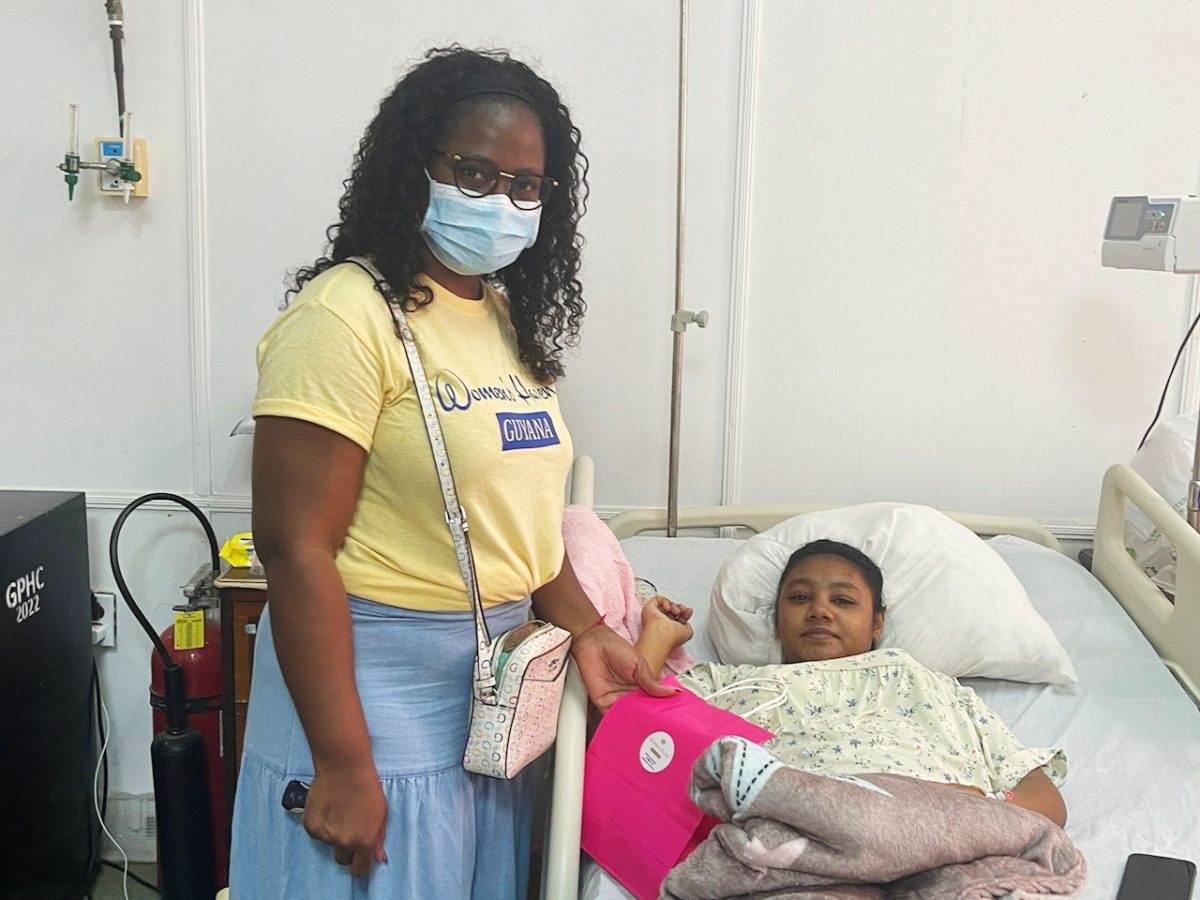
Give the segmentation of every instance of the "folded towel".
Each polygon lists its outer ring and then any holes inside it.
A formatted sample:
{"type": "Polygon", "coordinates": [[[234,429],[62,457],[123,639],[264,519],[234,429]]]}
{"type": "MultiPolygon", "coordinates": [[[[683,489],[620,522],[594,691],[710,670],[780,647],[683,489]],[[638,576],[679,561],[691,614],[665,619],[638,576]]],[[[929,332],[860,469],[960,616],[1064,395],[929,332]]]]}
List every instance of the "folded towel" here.
{"type": "MultiPolygon", "coordinates": [[[[599,613],[605,616],[606,623],[624,638],[634,644],[640,634],[642,602],[637,596],[634,585],[635,575],[615,536],[593,510],[585,506],[573,505],[564,509],[563,532],[565,548],[579,582],[599,613]]],[[[662,675],[679,674],[695,665],[695,660],[682,648],[676,648],[667,658],[662,675]]]]}
{"type": "Polygon", "coordinates": [[[710,900],[730,897],[835,900],[978,900],[999,897],[1027,900],[1073,896],[1085,883],[1086,861],[1061,828],[1042,815],[1006,803],[900,775],[871,773],[837,777],[815,774],[783,764],[764,748],[741,737],[718,738],[693,764],[689,793],[703,812],[721,820],[699,847],[669,873],[661,889],[662,900],[710,900]]]}

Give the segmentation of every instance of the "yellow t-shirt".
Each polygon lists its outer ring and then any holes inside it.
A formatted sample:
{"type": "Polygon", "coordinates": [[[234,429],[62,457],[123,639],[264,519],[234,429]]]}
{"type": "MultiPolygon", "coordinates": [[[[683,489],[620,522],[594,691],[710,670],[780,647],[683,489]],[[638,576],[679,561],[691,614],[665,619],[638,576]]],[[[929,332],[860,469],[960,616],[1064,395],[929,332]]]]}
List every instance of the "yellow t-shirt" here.
{"type": "MultiPolygon", "coordinates": [[[[268,329],[258,346],[259,385],[253,415],[301,419],[325,426],[368,450],[361,493],[336,563],[348,593],[382,603],[419,610],[466,610],[469,603],[446,524],[444,506],[414,385],[390,312],[369,275],[353,263],[330,268],[305,285],[288,310],[268,329]]],[[[429,279],[435,299],[407,316],[419,348],[447,446],[460,501],[466,510],[481,594],[485,606],[522,598],[558,575],[563,557],[561,528],[565,480],[572,456],[571,441],[560,414],[555,387],[536,384],[520,361],[504,295],[488,285],[481,301],[460,298],[429,279]]]]}

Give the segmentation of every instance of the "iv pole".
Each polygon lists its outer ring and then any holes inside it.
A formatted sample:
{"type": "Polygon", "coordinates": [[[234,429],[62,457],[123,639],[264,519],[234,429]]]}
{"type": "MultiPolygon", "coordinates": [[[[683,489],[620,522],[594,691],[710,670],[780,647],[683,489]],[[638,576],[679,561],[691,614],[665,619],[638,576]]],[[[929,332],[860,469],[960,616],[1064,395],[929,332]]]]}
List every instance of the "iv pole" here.
{"type": "Polygon", "coordinates": [[[703,329],[708,323],[708,312],[694,312],[683,308],[684,290],[684,265],[686,198],[686,150],[688,46],[688,0],[680,0],[679,73],[677,153],[677,190],[674,312],[670,321],[673,341],[668,486],[667,536],[677,537],[679,456],[684,332],[689,324],[694,323],[703,329]]]}
{"type": "MultiPolygon", "coordinates": [[[[1186,519],[1193,530],[1200,532],[1200,415],[1198,415],[1197,424],[1196,441],[1194,446],[1191,479],[1188,486],[1186,519]]],[[[1191,304],[1193,312],[1196,310],[1200,293],[1200,275],[1191,274],[1191,304]]]]}

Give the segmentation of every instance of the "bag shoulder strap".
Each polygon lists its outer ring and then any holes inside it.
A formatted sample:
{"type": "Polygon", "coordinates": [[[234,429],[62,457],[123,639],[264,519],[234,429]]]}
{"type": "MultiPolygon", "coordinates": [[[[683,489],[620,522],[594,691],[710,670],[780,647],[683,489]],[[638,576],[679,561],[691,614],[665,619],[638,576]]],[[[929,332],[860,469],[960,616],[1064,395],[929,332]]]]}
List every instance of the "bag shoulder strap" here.
{"type": "Polygon", "coordinates": [[[346,260],[364,269],[374,280],[377,288],[386,301],[401,338],[421,409],[445,507],[445,519],[451,534],[460,571],[473,607],[477,647],[475,666],[475,683],[486,696],[495,693],[495,678],[488,649],[491,642],[484,616],[472,551],[469,539],[467,514],[458,497],[448,454],[422,361],[401,302],[394,300],[388,283],[373,263],[365,257],[353,256],[346,260]]]}

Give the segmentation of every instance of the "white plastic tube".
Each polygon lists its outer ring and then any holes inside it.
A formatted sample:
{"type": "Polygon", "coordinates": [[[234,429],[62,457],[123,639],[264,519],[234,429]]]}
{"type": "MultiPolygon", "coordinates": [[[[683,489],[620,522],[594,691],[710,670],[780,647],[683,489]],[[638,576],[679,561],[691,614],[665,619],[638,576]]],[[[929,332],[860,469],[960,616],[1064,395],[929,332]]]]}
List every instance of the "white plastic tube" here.
{"type": "Polygon", "coordinates": [[[69,141],[67,151],[68,155],[79,156],[79,105],[73,103],[69,105],[69,141]]]}
{"type": "MultiPolygon", "coordinates": [[[[134,137],[132,125],[133,113],[127,110],[123,115],[122,129],[123,137],[123,157],[125,162],[132,164],[134,149],[134,137]]],[[[134,186],[130,181],[122,180],[123,202],[128,205],[134,186]]]]}

